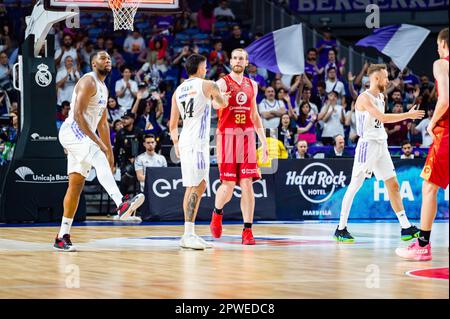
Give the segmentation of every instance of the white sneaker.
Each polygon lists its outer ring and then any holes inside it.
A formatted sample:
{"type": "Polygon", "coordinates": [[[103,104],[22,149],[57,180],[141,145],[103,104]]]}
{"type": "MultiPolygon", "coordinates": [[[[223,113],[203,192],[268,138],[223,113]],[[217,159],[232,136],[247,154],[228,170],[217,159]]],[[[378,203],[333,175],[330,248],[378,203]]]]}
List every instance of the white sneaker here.
{"type": "Polygon", "coordinates": [[[198,239],[198,237],[194,235],[183,235],[181,238],[179,245],[183,248],[188,248],[198,250],[203,250],[207,247],[198,239]]]}
{"type": "Polygon", "coordinates": [[[206,241],[201,237],[197,235],[195,235],[193,236],[197,237],[198,241],[199,241],[206,247],[204,248],[210,249],[208,248],[212,248],[215,246],[211,243],[206,241]]]}

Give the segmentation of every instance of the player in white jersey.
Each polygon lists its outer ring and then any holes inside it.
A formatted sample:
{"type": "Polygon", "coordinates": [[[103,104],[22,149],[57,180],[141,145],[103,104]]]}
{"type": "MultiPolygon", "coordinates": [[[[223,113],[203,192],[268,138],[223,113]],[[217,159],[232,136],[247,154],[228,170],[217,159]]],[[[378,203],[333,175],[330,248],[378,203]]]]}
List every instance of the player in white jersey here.
{"type": "Polygon", "coordinates": [[[207,71],[206,66],[206,58],[200,55],[194,54],[186,60],[186,69],[189,79],[183,82],[176,90],[172,98],[172,103],[170,123],[170,132],[177,156],[181,162],[183,185],[186,189],[183,204],[185,223],[185,232],[180,241],[180,247],[202,250],[213,246],[195,234],[194,224],[201,198],[206,188],[206,184],[209,178],[209,151],[211,112],[212,100],[216,101],[213,108],[225,108],[228,104],[228,94],[223,95],[215,82],[204,80],[207,71]],[[180,116],[183,122],[182,133],[178,135],[178,124],[180,116]]]}
{"type": "Polygon", "coordinates": [[[91,64],[93,71],[83,76],[75,86],[71,104],[71,109],[68,117],[62,125],[59,132],[59,141],[67,152],[69,181],[67,191],[64,200],[64,215],[61,228],[55,240],[54,248],[61,251],[76,251],[70,240],[70,229],[78,206],[80,195],[84,187],[85,179],[88,175],[91,168],[94,167],[99,181],[117,205],[117,211],[120,219],[127,219],[144,201],[144,194],[139,194],[131,200],[127,197],[123,197],[113,177],[114,160],[110,138],[110,133],[105,110],[107,106],[108,91],[104,81],[111,70],[111,59],[108,53],[103,50],[92,55],[91,64]],[[98,131],[99,135],[94,132],[98,131]]]}
{"type": "Polygon", "coordinates": [[[384,123],[393,123],[409,119],[421,119],[426,114],[415,106],[407,113],[395,114],[385,114],[385,100],[384,93],[389,83],[386,65],[382,64],[372,64],[367,71],[370,78],[370,88],[360,95],[355,103],[357,133],[360,137],[356,149],[351,181],[343,200],[339,225],[333,237],[340,242],[354,242],[353,238],[346,228],[350,210],[354,197],[366,178],[370,178],[373,172],[377,180],[383,180],[388,191],[391,205],[399,220],[401,227],[401,240],[410,240],[418,235],[419,230],[410,224],[406,215],[399,190],[399,186],[394,166],[388,149],[387,134],[384,127],[384,123]]]}

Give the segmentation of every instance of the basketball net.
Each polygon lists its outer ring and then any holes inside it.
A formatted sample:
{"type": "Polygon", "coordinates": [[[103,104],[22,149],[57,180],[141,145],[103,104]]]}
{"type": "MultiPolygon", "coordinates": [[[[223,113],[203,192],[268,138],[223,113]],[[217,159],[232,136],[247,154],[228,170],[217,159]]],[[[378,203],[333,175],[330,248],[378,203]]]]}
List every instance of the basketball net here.
{"type": "Polygon", "coordinates": [[[113,12],[114,20],[114,31],[119,30],[129,30],[133,31],[134,18],[138,8],[141,0],[108,0],[109,6],[113,12]]]}

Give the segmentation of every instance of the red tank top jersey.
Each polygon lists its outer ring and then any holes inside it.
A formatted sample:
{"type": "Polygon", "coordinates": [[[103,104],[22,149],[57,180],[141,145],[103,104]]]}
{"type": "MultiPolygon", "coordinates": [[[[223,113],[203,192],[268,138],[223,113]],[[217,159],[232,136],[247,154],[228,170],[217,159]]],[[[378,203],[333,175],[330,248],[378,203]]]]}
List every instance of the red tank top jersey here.
{"type": "MultiPolygon", "coordinates": [[[[447,107],[447,110],[443,115],[439,121],[437,122],[437,126],[447,128],[448,130],[449,126],[449,110],[447,107]]],[[[439,88],[437,80],[436,82],[435,80],[437,93],[439,96],[439,88]]],[[[447,61],[449,61],[449,56],[448,56],[443,59],[447,61]]]]}
{"type": "Polygon", "coordinates": [[[255,94],[253,84],[249,78],[245,77],[240,85],[234,80],[232,78],[230,74],[224,77],[227,88],[227,92],[231,92],[229,100],[229,106],[218,111],[218,131],[221,133],[225,133],[225,129],[230,128],[235,129],[240,127],[243,131],[250,128],[253,128],[253,123],[251,119],[251,114],[252,104],[255,94]]]}

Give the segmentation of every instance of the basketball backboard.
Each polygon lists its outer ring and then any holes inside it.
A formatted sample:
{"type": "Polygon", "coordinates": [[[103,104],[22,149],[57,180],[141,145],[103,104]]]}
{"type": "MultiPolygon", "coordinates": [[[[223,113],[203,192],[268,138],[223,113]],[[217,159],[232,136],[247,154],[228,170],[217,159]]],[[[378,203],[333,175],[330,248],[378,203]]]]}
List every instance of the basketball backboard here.
{"type": "MultiPolygon", "coordinates": [[[[78,7],[82,11],[100,11],[109,10],[108,0],[80,0],[76,1],[68,0],[44,0],[44,5],[47,10],[66,10],[67,7],[71,8],[78,7]]],[[[173,12],[179,10],[179,0],[140,0],[139,11],[164,12],[173,12]]]]}

